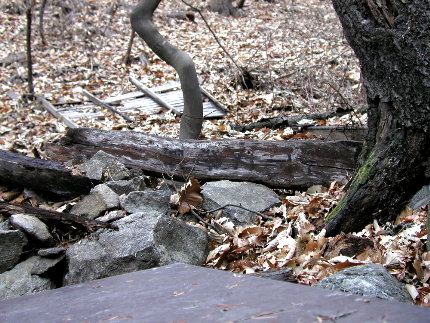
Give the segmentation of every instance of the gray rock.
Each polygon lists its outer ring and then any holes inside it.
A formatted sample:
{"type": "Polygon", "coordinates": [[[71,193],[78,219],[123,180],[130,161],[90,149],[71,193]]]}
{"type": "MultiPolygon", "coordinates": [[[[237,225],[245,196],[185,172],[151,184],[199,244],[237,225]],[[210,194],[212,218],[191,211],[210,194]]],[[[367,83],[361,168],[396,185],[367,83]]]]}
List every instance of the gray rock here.
{"type": "Polygon", "coordinates": [[[23,214],[14,214],[9,219],[11,224],[16,228],[26,233],[30,236],[36,239],[42,243],[47,246],[51,246],[55,244],[55,242],[46,225],[42,221],[35,217],[29,215],[23,214]]]}
{"type": "Polygon", "coordinates": [[[430,185],[425,185],[414,195],[408,204],[409,207],[415,210],[415,211],[420,209],[423,206],[430,203],[430,185]]]}
{"type": "Polygon", "coordinates": [[[23,251],[24,246],[27,244],[27,239],[24,233],[18,230],[0,230],[0,274],[10,269],[18,262],[23,251]]]}
{"type": "Polygon", "coordinates": [[[147,190],[141,191],[132,192],[125,197],[121,202],[121,207],[126,211],[131,214],[140,212],[144,213],[148,215],[152,215],[167,214],[169,210],[170,192],[165,190],[147,190]]]}
{"type": "Polygon", "coordinates": [[[316,286],[333,290],[338,290],[349,293],[362,295],[369,297],[376,297],[387,300],[393,300],[408,303],[412,303],[412,299],[405,286],[391,275],[382,265],[376,264],[367,264],[348,268],[323,279],[314,286],[316,286]]]}
{"type": "Polygon", "coordinates": [[[42,257],[51,258],[57,258],[60,256],[65,255],[66,249],[61,247],[57,247],[53,248],[43,249],[39,250],[37,254],[42,257]]]}
{"type": "MultiPolygon", "coordinates": [[[[263,212],[268,209],[281,203],[281,201],[277,195],[270,189],[265,186],[258,184],[246,182],[234,182],[226,180],[221,181],[210,182],[203,185],[201,193],[204,199],[202,206],[205,210],[210,210],[227,205],[228,204],[240,205],[248,209],[259,212],[263,212]]],[[[231,207],[226,207],[224,211],[225,216],[229,217],[236,225],[252,224],[256,219],[255,213],[249,212],[239,208],[231,207]]]]}
{"type": "Polygon", "coordinates": [[[4,220],[6,221],[1,221],[0,224],[0,230],[8,230],[9,228],[10,223],[9,220],[4,220]]]}
{"type": "Polygon", "coordinates": [[[114,180],[114,181],[126,179],[130,176],[130,172],[116,157],[109,154],[103,151],[98,151],[93,157],[84,163],[78,166],[78,169],[85,172],[86,176],[92,179],[100,181],[105,180],[114,180]]]}
{"type": "Polygon", "coordinates": [[[49,258],[43,257],[37,256],[39,257],[33,257],[34,261],[33,267],[31,269],[31,274],[34,275],[42,275],[46,273],[50,270],[56,267],[65,257],[65,255],[61,255],[61,256],[54,258],[49,258]]]}
{"type": "Polygon", "coordinates": [[[41,257],[36,256],[30,258],[25,261],[18,264],[11,270],[4,273],[0,274],[0,300],[2,300],[25,295],[52,289],[56,287],[54,282],[47,278],[43,278],[36,275],[32,275],[31,273],[36,266],[40,265],[40,261],[43,261],[41,257]]]}
{"type": "Polygon", "coordinates": [[[66,252],[69,270],[65,278],[65,284],[69,285],[96,279],[179,262],[197,265],[203,264],[207,257],[209,239],[207,234],[198,228],[192,227],[176,219],[164,216],[148,216],[143,213],[136,213],[114,222],[119,228],[118,232],[104,229],[93,233],[90,237],[83,239],[77,244],[72,245],[66,252]]]}
{"type": "Polygon", "coordinates": [[[89,218],[90,219],[94,219],[100,216],[104,212],[110,209],[117,207],[119,204],[119,198],[117,194],[105,184],[100,184],[95,187],[91,190],[90,194],[86,196],[80,201],[72,207],[71,212],[72,214],[81,215],[89,218]]]}
{"type": "Polygon", "coordinates": [[[128,180],[111,181],[106,183],[111,189],[119,195],[128,194],[134,191],[143,191],[146,187],[144,179],[144,177],[135,177],[135,178],[128,180]]]}

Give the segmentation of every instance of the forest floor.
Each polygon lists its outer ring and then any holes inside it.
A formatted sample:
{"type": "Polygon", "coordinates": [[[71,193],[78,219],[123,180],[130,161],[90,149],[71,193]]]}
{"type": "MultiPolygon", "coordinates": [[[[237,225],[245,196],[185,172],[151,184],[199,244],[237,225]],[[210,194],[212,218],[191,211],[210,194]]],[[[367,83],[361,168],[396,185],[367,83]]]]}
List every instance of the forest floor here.
{"type": "MultiPolygon", "coordinates": [[[[264,128],[243,133],[231,130],[233,124],[243,125],[282,113],[299,115],[343,109],[355,109],[349,114],[320,122],[325,125],[364,125],[367,115],[356,112],[365,105],[358,62],[343,36],[341,28],[330,1],[312,0],[260,1],[248,0],[239,17],[226,17],[207,11],[203,1],[188,1],[201,9],[210,26],[233,60],[222,50],[197,12],[194,21],[172,18],[169,14],[180,11],[192,11],[181,0],[162,1],[154,19],[162,35],[172,43],[192,56],[203,87],[229,109],[225,118],[204,121],[203,136],[210,139],[237,138],[268,140],[284,140],[291,129],[275,130],[264,128]],[[249,72],[254,79],[254,89],[246,89],[241,85],[242,73],[237,66],[249,72]]],[[[353,265],[372,262],[384,264],[396,278],[406,283],[417,304],[430,305],[430,255],[424,252],[425,232],[425,210],[414,211],[406,208],[394,223],[382,224],[372,223],[359,233],[327,239],[322,232],[315,232],[314,220],[323,218],[343,194],[341,183],[332,183],[329,187],[310,192],[278,191],[284,201],[281,207],[270,211],[278,219],[250,228],[236,228],[231,235],[217,237],[207,265],[212,267],[248,273],[272,268],[293,267],[297,282],[311,285],[329,274],[353,265]],[[375,246],[348,257],[335,252],[338,247],[355,239],[367,239],[375,246]],[[294,235],[279,234],[294,231],[294,235]]],[[[36,1],[33,26],[33,52],[35,92],[53,103],[82,102],[84,88],[102,98],[134,91],[134,86],[127,80],[130,74],[151,88],[178,79],[175,71],[153,54],[143,42],[136,38],[131,53],[131,65],[123,64],[131,32],[128,15],[134,2],[117,0],[53,1],[47,3],[43,23],[46,45],[42,43],[39,27],[39,9],[41,1],[36,1]]],[[[25,53],[26,31],[25,11],[20,2],[3,0],[0,7],[0,148],[32,156],[36,151],[43,156],[42,143],[63,136],[66,129],[63,123],[48,114],[36,103],[27,101],[27,83],[25,53]]],[[[131,130],[177,138],[179,131],[179,119],[170,113],[147,114],[134,113],[135,123],[127,124],[119,117],[105,111],[105,119],[78,120],[79,126],[104,129],[131,130]]],[[[1,189],[0,199],[7,195],[7,189],[1,189]]]]}

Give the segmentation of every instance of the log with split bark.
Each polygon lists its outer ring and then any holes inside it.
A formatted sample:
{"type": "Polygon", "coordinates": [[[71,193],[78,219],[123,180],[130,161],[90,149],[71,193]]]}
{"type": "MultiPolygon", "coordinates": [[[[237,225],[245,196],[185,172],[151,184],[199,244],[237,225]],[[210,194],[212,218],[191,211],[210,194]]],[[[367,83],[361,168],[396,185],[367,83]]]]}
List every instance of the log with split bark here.
{"type": "Polygon", "coordinates": [[[353,173],[356,166],[356,161],[362,142],[354,141],[330,141],[308,140],[272,141],[240,140],[179,140],[160,137],[135,132],[121,131],[108,131],[83,128],[70,129],[62,140],[44,145],[47,157],[65,162],[71,160],[80,161],[92,157],[97,151],[102,150],[119,158],[126,166],[140,168],[150,175],[169,178],[184,179],[192,176],[201,180],[216,180],[225,179],[239,181],[248,181],[265,184],[272,187],[295,188],[304,188],[316,184],[326,184],[332,181],[340,180],[353,173]]]}
{"type": "Polygon", "coordinates": [[[0,150],[0,184],[19,187],[30,188],[42,193],[49,193],[53,198],[61,197],[70,198],[82,195],[87,194],[93,186],[90,179],[83,176],[73,175],[71,171],[63,166],[62,164],[56,161],[49,161],[30,157],[7,151],[0,150]]]}

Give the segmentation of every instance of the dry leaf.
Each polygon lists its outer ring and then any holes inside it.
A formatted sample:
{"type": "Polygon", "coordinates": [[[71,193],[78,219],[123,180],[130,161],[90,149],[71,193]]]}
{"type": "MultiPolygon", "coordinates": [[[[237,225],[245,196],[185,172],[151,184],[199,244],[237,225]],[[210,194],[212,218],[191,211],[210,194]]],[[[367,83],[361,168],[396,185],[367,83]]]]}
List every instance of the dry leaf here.
{"type": "Polygon", "coordinates": [[[180,192],[179,204],[180,204],[178,209],[179,213],[185,213],[189,212],[192,208],[196,207],[199,203],[203,201],[203,199],[201,195],[200,196],[201,188],[200,184],[198,180],[192,177],[191,177],[185,189],[180,192]]]}

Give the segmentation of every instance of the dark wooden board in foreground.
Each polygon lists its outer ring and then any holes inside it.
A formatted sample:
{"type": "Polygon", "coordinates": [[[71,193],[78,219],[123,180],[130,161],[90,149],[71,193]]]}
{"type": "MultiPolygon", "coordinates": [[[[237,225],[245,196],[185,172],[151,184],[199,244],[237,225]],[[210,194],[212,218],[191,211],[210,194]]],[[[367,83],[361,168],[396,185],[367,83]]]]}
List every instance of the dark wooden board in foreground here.
{"type": "Polygon", "coordinates": [[[428,322],[429,309],[396,302],[390,302],[372,298],[267,279],[181,264],[176,264],[163,267],[126,274],[66,287],[38,294],[20,297],[0,302],[0,322],[6,323],[61,322],[79,323],[84,322],[155,322],[159,323],[184,322],[316,322],[361,323],[365,322],[414,323],[428,322]]]}
{"type": "Polygon", "coordinates": [[[48,144],[44,147],[49,158],[62,161],[77,160],[93,156],[97,151],[102,150],[113,155],[118,156],[125,165],[140,168],[149,174],[167,177],[186,178],[190,175],[202,180],[213,180],[226,179],[240,181],[248,181],[266,184],[273,187],[303,188],[316,184],[325,184],[332,181],[339,180],[353,173],[356,165],[356,159],[362,143],[355,141],[291,140],[287,141],[225,140],[179,140],[147,135],[141,133],[125,131],[107,131],[83,128],[69,129],[66,135],[60,142],[48,144]]]}
{"type": "Polygon", "coordinates": [[[88,193],[92,187],[91,181],[87,177],[73,175],[71,171],[58,162],[54,161],[49,161],[33,158],[7,151],[0,150],[0,184],[29,188],[47,193],[52,193],[59,196],[70,197],[74,197],[88,193]]]}

